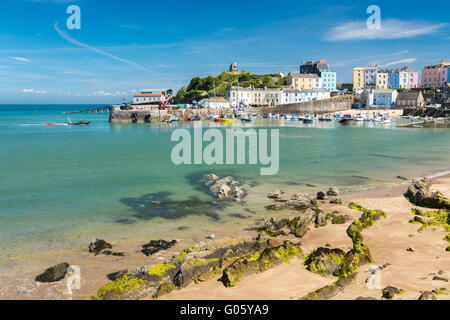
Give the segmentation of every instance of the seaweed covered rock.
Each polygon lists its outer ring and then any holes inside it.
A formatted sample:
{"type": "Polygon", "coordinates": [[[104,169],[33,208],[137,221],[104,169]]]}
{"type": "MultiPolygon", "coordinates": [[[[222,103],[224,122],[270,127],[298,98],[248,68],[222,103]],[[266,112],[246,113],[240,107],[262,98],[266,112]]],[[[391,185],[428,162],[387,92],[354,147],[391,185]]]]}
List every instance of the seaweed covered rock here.
{"type": "Polygon", "coordinates": [[[337,197],[339,195],[339,191],[338,188],[334,187],[332,187],[327,191],[327,195],[333,197],[337,197]]]}
{"type": "Polygon", "coordinates": [[[339,204],[339,205],[343,203],[342,199],[335,198],[331,198],[330,200],[330,204],[339,204]]]}
{"type": "Polygon", "coordinates": [[[325,286],[321,288],[309,293],[305,296],[299,299],[302,300],[327,300],[331,298],[341,292],[347,287],[355,281],[357,274],[355,273],[348,277],[339,279],[335,282],[333,284],[325,286]]]}
{"type": "Polygon", "coordinates": [[[69,263],[61,263],[57,265],[55,265],[47,269],[41,274],[37,276],[36,275],[35,281],[39,282],[46,283],[56,282],[62,280],[65,276],[69,267],[69,263]]]}
{"type": "Polygon", "coordinates": [[[239,259],[223,270],[223,274],[221,280],[226,287],[233,287],[239,279],[245,276],[262,272],[272,268],[283,263],[288,263],[292,257],[302,255],[302,251],[299,246],[289,241],[284,241],[283,244],[277,247],[268,247],[259,254],[255,254],[254,256],[239,259]]]}
{"type": "Polygon", "coordinates": [[[432,292],[426,291],[424,292],[419,296],[418,300],[435,300],[437,299],[435,295],[432,292]]]}
{"type": "Polygon", "coordinates": [[[265,207],[270,210],[278,210],[289,209],[301,211],[305,211],[309,208],[313,207],[317,204],[315,199],[306,193],[295,193],[290,195],[284,194],[281,190],[276,190],[267,196],[278,203],[265,207]]]}
{"type": "Polygon", "coordinates": [[[416,179],[409,185],[407,190],[404,196],[413,204],[420,206],[438,209],[450,209],[450,199],[446,198],[440,191],[432,192],[431,189],[432,182],[429,178],[425,177],[421,179],[416,179]]]}
{"type": "Polygon", "coordinates": [[[271,242],[265,239],[240,239],[227,241],[225,246],[217,246],[217,242],[209,245],[203,243],[187,248],[177,255],[163,264],[141,267],[131,272],[122,273],[115,278],[115,280],[100,288],[96,296],[91,299],[108,300],[134,300],[149,296],[157,298],[173,290],[181,288],[190,284],[208,280],[212,278],[230,264],[239,259],[257,256],[268,247],[272,246],[271,242]]]}
{"type": "Polygon", "coordinates": [[[315,211],[311,210],[303,213],[296,217],[292,218],[285,218],[278,220],[278,221],[272,218],[262,226],[256,229],[258,232],[262,232],[272,237],[283,236],[290,234],[292,234],[300,238],[304,236],[312,225],[316,220],[317,214],[315,211]]]}
{"type": "Polygon", "coordinates": [[[334,215],[332,218],[332,224],[345,224],[347,222],[351,220],[351,218],[347,215],[334,215]]]}
{"type": "Polygon", "coordinates": [[[341,278],[345,278],[355,273],[359,267],[365,264],[374,262],[371,257],[369,249],[366,246],[366,250],[362,252],[352,249],[346,253],[339,268],[335,270],[334,275],[341,278]]]}
{"type": "Polygon", "coordinates": [[[313,272],[323,275],[332,275],[339,267],[342,262],[345,255],[344,251],[340,249],[333,249],[321,247],[310,253],[304,263],[307,270],[313,272]]]}
{"type": "Polygon", "coordinates": [[[144,255],[149,256],[154,254],[162,250],[166,250],[171,248],[176,245],[177,241],[175,240],[170,241],[160,240],[152,240],[147,244],[143,245],[141,251],[144,255]]]}
{"type": "Polygon", "coordinates": [[[393,299],[395,295],[401,295],[405,293],[404,290],[396,288],[397,287],[387,286],[382,291],[382,298],[384,299],[391,300],[393,299]]]}

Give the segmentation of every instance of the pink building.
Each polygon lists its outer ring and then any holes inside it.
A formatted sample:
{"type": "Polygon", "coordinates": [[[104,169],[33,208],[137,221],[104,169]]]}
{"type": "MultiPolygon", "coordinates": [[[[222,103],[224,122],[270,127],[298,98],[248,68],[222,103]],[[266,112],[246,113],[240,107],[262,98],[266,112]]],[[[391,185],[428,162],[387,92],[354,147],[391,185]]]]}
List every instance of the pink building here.
{"type": "Polygon", "coordinates": [[[430,86],[435,87],[443,87],[447,81],[448,77],[448,69],[450,66],[450,62],[441,61],[438,65],[431,65],[425,66],[422,72],[422,87],[426,87],[430,86]]]}
{"type": "Polygon", "coordinates": [[[409,73],[408,71],[409,76],[409,80],[408,78],[409,84],[409,89],[416,88],[420,87],[419,86],[419,73],[414,71],[410,71],[409,73]]]}

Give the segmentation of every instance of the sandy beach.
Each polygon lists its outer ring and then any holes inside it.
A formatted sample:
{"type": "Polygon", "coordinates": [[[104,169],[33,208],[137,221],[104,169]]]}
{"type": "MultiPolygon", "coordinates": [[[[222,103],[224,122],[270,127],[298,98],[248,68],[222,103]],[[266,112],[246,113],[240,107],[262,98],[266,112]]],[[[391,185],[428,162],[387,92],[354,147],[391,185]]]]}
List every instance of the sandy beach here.
{"type": "MultiPolygon", "coordinates": [[[[361,296],[381,299],[381,289],[389,285],[403,289],[405,294],[395,299],[417,299],[423,291],[431,291],[438,288],[450,289],[448,282],[432,280],[437,275],[446,279],[450,274],[450,253],[444,250],[449,245],[443,239],[445,233],[439,227],[435,230],[428,228],[422,233],[417,232],[419,225],[407,223],[413,216],[410,209],[414,207],[402,196],[407,187],[407,181],[382,188],[346,193],[341,196],[343,205],[320,203],[320,209],[326,212],[336,212],[350,216],[352,220],[360,218],[361,212],[347,208],[351,201],[371,209],[382,209],[387,215],[387,219],[382,219],[369,229],[364,231],[364,238],[376,263],[361,267],[354,282],[332,299],[354,299],[361,296]],[[369,275],[366,270],[373,265],[388,265],[381,273],[381,288],[369,289],[365,282],[369,275]]],[[[140,248],[146,241],[144,240],[114,243],[114,251],[124,252],[126,257],[115,257],[102,255],[94,256],[86,248],[43,254],[26,259],[16,258],[2,261],[0,265],[0,298],[5,299],[85,299],[95,295],[98,289],[109,282],[107,275],[120,270],[132,270],[141,266],[163,263],[200,239],[180,239],[175,247],[160,252],[150,257],[146,257],[140,252],[140,248]],[[82,271],[81,289],[74,291],[73,295],[68,294],[65,280],[50,284],[39,284],[32,280],[47,267],[64,261],[80,267],[82,271]]],[[[315,290],[334,282],[338,278],[331,276],[326,277],[307,271],[301,258],[295,258],[288,264],[283,264],[265,272],[244,277],[234,288],[227,288],[219,281],[220,275],[209,281],[198,284],[191,284],[185,288],[164,295],[159,299],[206,300],[273,299],[298,299],[315,290]]],[[[351,240],[345,233],[351,221],[340,225],[329,224],[325,227],[313,228],[301,239],[301,248],[306,254],[320,247],[328,246],[348,251],[352,246],[351,240]]],[[[433,188],[445,194],[450,194],[450,174],[433,179],[433,188]]],[[[234,230],[234,233],[216,234],[215,242],[228,238],[257,235],[243,225],[243,230],[234,230]]],[[[291,215],[293,213],[281,211],[268,213],[276,219],[291,215]]],[[[438,295],[437,299],[450,299],[449,295],[438,295]]],[[[286,236],[281,238],[296,241],[293,237],[286,236]]],[[[265,205],[270,203],[271,199],[265,199],[265,205]]],[[[203,239],[207,243],[214,241],[203,239]]]]}

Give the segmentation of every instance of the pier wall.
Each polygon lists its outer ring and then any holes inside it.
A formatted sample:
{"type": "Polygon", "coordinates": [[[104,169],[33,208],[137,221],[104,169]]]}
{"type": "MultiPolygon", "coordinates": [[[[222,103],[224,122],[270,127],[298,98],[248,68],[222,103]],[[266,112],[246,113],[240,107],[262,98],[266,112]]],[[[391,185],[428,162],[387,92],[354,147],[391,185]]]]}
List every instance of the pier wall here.
{"type": "Polygon", "coordinates": [[[350,96],[343,96],[335,97],[328,99],[309,102],[305,102],[279,105],[275,107],[263,108],[253,108],[245,110],[254,113],[256,111],[260,113],[285,114],[297,114],[312,113],[316,114],[323,113],[331,113],[338,112],[346,110],[351,109],[354,103],[354,97],[349,95],[350,96]]]}

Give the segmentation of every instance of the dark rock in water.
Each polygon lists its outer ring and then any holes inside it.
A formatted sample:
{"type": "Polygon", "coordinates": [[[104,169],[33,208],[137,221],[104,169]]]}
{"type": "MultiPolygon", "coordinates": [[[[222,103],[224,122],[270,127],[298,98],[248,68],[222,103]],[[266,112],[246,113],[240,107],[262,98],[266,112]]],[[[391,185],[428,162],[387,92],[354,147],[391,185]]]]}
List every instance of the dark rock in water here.
{"type": "Polygon", "coordinates": [[[361,297],[357,297],[356,300],[377,300],[376,298],[372,297],[365,297],[359,296],[361,297]]]}
{"type": "Polygon", "coordinates": [[[404,180],[406,181],[410,179],[408,179],[402,176],[397,176],[397,179],[404,180]]]}
{"type": "Polygon", "coordinates": [[[42,274],[38,275],[35,279],[35,281],[40,282],[47,283],[56,282],[62,280],[65,276],[69,267],[69,263],[62,263],[57,265],[56,265],[49,268],[45,270],[42,274]]]}
{"type": "Polygon", "coordinates": [[[111,281],[113,281],[123,276],[128,273],[128,271],[126,268],[125,270],[121,270],[117,272],[112,273],[107,275],[107,278],[111,281]]]}
{"type": "Polygon", "coordinates": [[[328,198],[326,193],[323,191],[319,191],[317,194],[317,200],[326,200],[328,198]]]}
{"type": "Polygon", "coordinates": [[[204,176],[204,182],[205,186],[209,188],[214,197],[221,200],[231,200],[239,202],[247,196],[247,192],[241,189],[239,186],[241,183],[237,180],[230,176],[224,178],[220,178],[213,174],[209,174],[204,176]]]}
{"type": "Polygon", "coordinates": [[[268,195],[267,197],[271,199],[277,199],[281,197],[281,196],[285,193],[278,189],[276,190],[275,190],[269,194],[268,195]]]}
{"type": "Polygon", "coordinates": [[[327,195],[330,196],[331,196],[335,197],[339,195],[339,191],[336,187],[332,187],[327,191],[327,195]]]}
{"type": "Polygon", "coordinates": [[[448,279],[446,278],[435,276],[433,277],[433,281],[441,281],[448,282],[448,279]]]}
{"type": "Polygon", "coordinates": [[[413,247],[412,249],[411,247],[407,249],[407,251],[412,252],[414,252],[413,247]]]}
{"type": "Polygon", "coordinates": [[[383,299],[392,300],[397,293],[397,295],[401,294],[404,294],[404,290],[396,288],[397,287],[388,286],[382,290],[382,297],[383,299]]]}
{"type": "Polygon", "coordinates": [[[411,185],[409,185],[408,189],[404,196],[413,204],[420,206],[438,209],[450,209],[450,199],[443,196],[443,194],[438,191],[433,193],[430,189],[433,182],[429,178],[425,177],[421,179],[416,179],[412,181],[411,185]]]}
{"type": "Polygon", "coordinates": [[[166,250],[176,245],[177,241],[175,240],[170,241],[160,240],[152,240],[147,244],[143,245],[141,251],[144,255],[149,256],[154,254],[162,250],[166,250]]]}
{"type": "Polygon", "coordinates": [[[345,255],[344,251],[340,249],[332,249],[320,247],[312,252],[305,261],[306,269],[309,271],[317,273],[323,275],[332,275],[339,267],[342,262],[345,255]]]}
{"type": "Polygon", "coordinates": [[[92,241],[89,246],[89,252],[93,253],[96,255],[106,249],[112,249],[112,245],[109,243],[103,240],[99,239],[96,239],[92,241]]]}
{"type": "Polygon", "coordinates": [[[108,256],[124,257],[125,255],[125,253],[123,252],[116,252],[109,250],[105,250],[100,253],[108,256]]]}
{"type": "Polygon", "coordinates": [[[432,293],[428,291],[426,291],[422,293],[418,299],[419,300],[436,300],[436,296],[432,293]]]}
{"type": "Polygon", "coordinates": [[[186,226],[181,226],[177,228],[177,230],[182,231],[186,230],[189,228],[186,226]]]}

